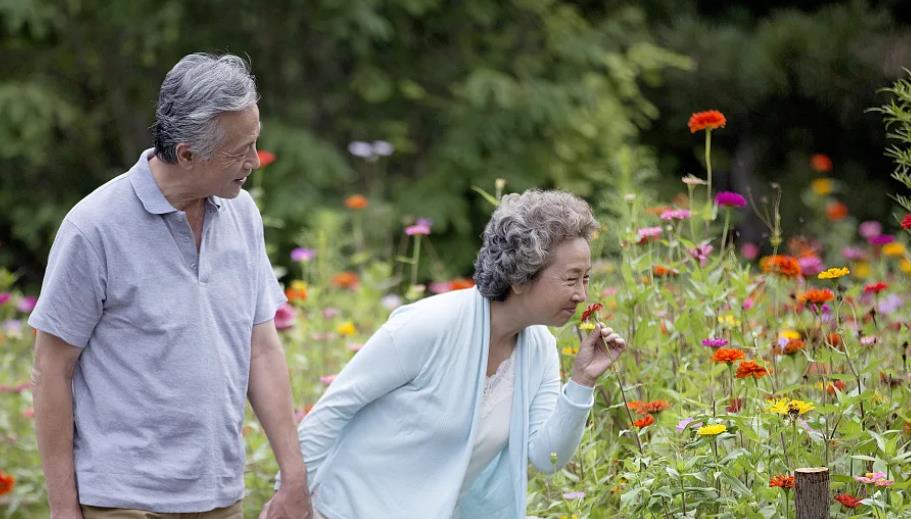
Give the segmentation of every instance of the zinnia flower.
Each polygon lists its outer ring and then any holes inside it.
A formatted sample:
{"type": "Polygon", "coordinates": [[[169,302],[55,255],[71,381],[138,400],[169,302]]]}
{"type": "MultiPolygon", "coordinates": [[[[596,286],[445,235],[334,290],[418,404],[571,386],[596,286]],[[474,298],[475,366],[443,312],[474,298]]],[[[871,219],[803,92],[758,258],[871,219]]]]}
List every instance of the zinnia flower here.
{"type": "Polygon", "coordinates": [[[405,228],[405,233],[410,236],[419,235],[429,235],[431,232],[430,226],[425,223],[416,223],[416,224],[409,226],[405,228]]]}
{"type": "Polygon", "coordinates": [[[713,348],[719,348],[728,345],[728,341],[723,338],[712,338],[702,339],[702,345],[713,348]]]}
{"type": "Polygon", "coordinates": [[[292,306],[287,303],[283,303],[276,311],[274,318],[274,324],[277,330],[284,330],[293,327],[296,319],[296,311],[293,306],[292,306]]]}
{"type": "Polygon", "coordinates": [[[718,206],[731,207],[738,207],[736,208],[744,207],[747,203],[745,198],[741,195],[735,192],[723,191],[716,194],[715,202],[718,206]]]}
{"type": "Polygon", "coordinates": [[[711,424],[700,427],[697,431],[697,434],[701,436],[715,436],[719,434],[723,433],[727,431],[726,425],[722,424],[711,424]]]}
{"type": "Polygon", "coordinates": [[[30,313],[35,307],[37,302],[37,298],[33,296],[25,296],[20,299],[18,306],[18,311],[25,313],[30,313]]]}
{"type": "Polygon", "coordinates": [[[826,270],[818,274],[817,278],[821,280],[828,279],[836,279],[850,274],[850,269],[843,267],[834,267],[826,270]]]}
{"type": "Polygon", "coordinates": [[[834,299],[834,293],[828,289],[820,289],[812,288],[800,295],[800,300],[820,306],[834,299]]]}
{"type": "Polygon", "coordinates": [[[882,226],[879,222],[874,220],[861,222],[858,227],[858,231],[859,235],[865,239],[870,239],[879,235],[882,234],[882,226]]]}
{"type": "Polygon", "coordinates": [[[347,272],[342,272],[335,275],[330,279],[330,284],[338,288],[355,289],[359,283],[359,279],[356,273],[345,271],[347,272]]]}
{"type": "Polygon", "coordinates": [[[304,281],[298,280],[293,280],[288,288],[286,289],[285,294],[289,302],[302,302],[306,300],[308,296],[308,286],[304,281]]]}
{"type": "Polygon", "coordinates": [[[366,208],[368,206],[368,202],[367,198],[360,194],[356,194],[348,197],[345,201],[345,206],[349,208],[349,209],[358,210],[366,208]]]}
{"type": "Polygon", "coordinates": [[[661,265],[654,265],[652,269],[653,275],[660,278],[663,277],[670,277],[678,275],[680,273],[675,269],[661,265]]]}
{"type": "Polygon", "coordinates": [[[760,260],[760,267],[763,272],[777,274],[785,277],[794,278],[800,275],[801,271],[798,260],[794,257],[781,255],[766,256],[760,260]]]}
{"type": "Polygon", "coordinates": [[[811,403],[797,400],[779,399],[768,408],[768,411],[772,413],[784,416],[793,415],[802,415],[814,409],[814,405],[811,403]]]}
{"type": "Polygon", "coordinates": [[[902,229],[911,229],[911,214],[907,214],[902,219],[900,224],[902,229]]]}
{"type": "Polygon", "coordinates": [[[275,162],[276,158],[275,154],[271,152],[263,150],[258,150],[257,153],[260,163],[260,169],[264,168],[271,164],[271,163],[275,162]]]}
{"type": "Polygon", "coordinates": [[[903,244],[896,242],[892,242],[884,245],[881,250],[882,254],[886,256],[896,257],[897,256],[903,256],[906,250],[903,244]]]}
{"type": "Polygon", "coordinates": [[[703,243],[688,251],[689,255],[700,262],[700,266],[704,267],[707,263],[710,255],[715,248],[708,242],[703,242],[703,243]]]}
{"type": "Polygon", "coordinates": [[[662,232],[662,227],[646,227],[638,229],[637,233],[638,243],[642,244],[652,240],[656,239],[661,236],[662,232]]]}
{"type": "Polygon", "coordinates": [[[603,304],[599,303],[593,303],[586,308],[583,312],[580,321],[584,322],[588,321],[593,315],[597,319],[597,313],[603,308],[603,304]]]}
{"type": "Polygon", "coordinates": [[[833,395],[839,392],[843,392],[846,388],[846,383],[841,380],[836,380],[831,383],[827,384],[825,389],[827,393],[833,395]]]}
{"type": "Polygon", "coordinates": [[[881,234],[879,235],[868,239],[868,241],[871,245],[880,246],[886,245],[895,241],[895,237],[891,235],[885,234],[881,234]]]}
{"type": "Polygon", "coordinates": [[[15,478],[13,475],[0,471],[0,496],[11,492],[15,485],[15,478]]]}
{"type": "Polygon", "coordinates": [[[685,209],[672,209],[663,211],[660,215],[660,219],[665,221],[674,220],[685,220],[690,218],[691,214],[689,210],[685,209]]]}
{"type": "Polygon", "coordinates": [[[770,478],[769,487],[771,488],[778,487],[787,490],[793,489],[795,484],[795,477],[791,475],[785,474],[775,475],[770,478]]]}
{"type": "Polygon", "coordinates": [[[815,255],[806,255],[808,256],[803,256],[798,259],[798,264],[800,265],[801,273],[804,277],[808,277],[816,275],[824,269],[824,265],[821,258],[815,255]]]}
{"type": "Polygon", "coordinates": [[[735,376],[740,379],[752,377],[758,379],[768,375],[768,370],[754,361],[742,361],[738,366],[735,376]]]}
{"type": "Polygon", "coordinates": [[[844,506],[851,509],[856,508],[861,504],[861,499],[857,497],[847,494],[842,493],[835,496],[834,499],[840,503],[844,506]]]}
{"type": "Polygon", "coordinates": [[[825,196],[831,193],[833,189],[833,184],[830,178],[818,178],[813,180],[810,184],[810,188],[812,192],[819,196],[825,196]]]}
{"type": "Polygon", "coordinates": [[[867,294],[878,294],[888,288],[887,284],[883,282],[876,282],[878,283],[873,283],[865,285],[863,291],[867,294]]]}
{"type": "Polygon", "coordinates": [[[698,112],[692,114],[688,122],[688,124],[691,134],[701,130],[713,130],[719,128],[725,127],[726,123],[726,119],[722,112],[715,110],[710,110],[706,111],[698,112]]]}
{"type": "Polygon", "coordinates": [[[713,361],[718,362],[724,362],[730,364],[736,361],[743,359],[745,356],[744,352],[738,349],[728,348],[721,348],[716,350],[712,358],[713,361]]]}
{"type": "Polygon", "coordinates": [[[656,419],[651,415],[647,415],[640,419],[635,420],[632,424],[639,428],[643,428],[654,424],[656,419]]]}
{"type": "Polygon", "coordinates": [[[866,484],[872,484],[880,480],[884,480],[886,477],[886,472],[874,472],[872,473],[867,473],[863,476],[854,476],[854,479],[859,482],[866,484]]]}
{"type": "Polygon", "coordinates": [[[810,166],[812,170],[818,173],[828,173],[832,171],[833,167],[832,160],[825,154],[821,153],[814,153],[810,159],[810,166]]]}
{"type": "Polygon", "coordinates": [[[4,293],[0,293],[0,305],[2,305],[6,303],[11,300],[12,296],[12,294],[8,292],[2,292],[4,293]]]}
{"type": "Polygon", "coordinates": [[[307,262],[311,260],[315,257],[315,250],[308,248],[298,247],[293,249],[290,255],[292,261],[299,262],[307,262]]]}
{"type": "Polygon", "coordinates": [[[639,407],[645,412],[651,414],[657,414],[667,409],[671,406],[669,402],[662,400],[657,400],[644,403],[639,407]]]}
{"type": "Polygon", "coordinates": [[[847,205],[840,201],[834,200],[827,203],[826,208],[826,215],[829,220],[834,222],[839,221],[847,217],[848,213],[848,209],[847,205]]]}
{"type": "Polygon", "coordinates": [[[746,259],[750,261],[754,260],[758,256],[760,249],[758,245],[752,242],[745,242],[740,249],[741,255],[746,259]]]}
{"type": "Polygon", "coordinates": [[[350,321],[344,321],[346,322],[339,323],[336,328],[336,332],[340,335],[344,337],[350,337],[356,333],[356,328],[354,324],[350,321]]]}

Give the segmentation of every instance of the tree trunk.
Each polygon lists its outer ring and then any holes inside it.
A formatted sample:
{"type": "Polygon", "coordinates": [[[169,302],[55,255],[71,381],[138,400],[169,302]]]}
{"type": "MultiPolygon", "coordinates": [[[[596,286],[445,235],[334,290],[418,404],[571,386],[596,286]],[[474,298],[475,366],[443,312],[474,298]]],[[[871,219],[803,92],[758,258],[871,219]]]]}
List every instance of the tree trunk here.
{"type": "Polygon", "coordinates": [[[829,507],[830,503],[829,488],[829,475],[828,468],[801,468],[795,470],[796,482],[796,490],[795,494],[797,519],[829,519],[829,507]]]}

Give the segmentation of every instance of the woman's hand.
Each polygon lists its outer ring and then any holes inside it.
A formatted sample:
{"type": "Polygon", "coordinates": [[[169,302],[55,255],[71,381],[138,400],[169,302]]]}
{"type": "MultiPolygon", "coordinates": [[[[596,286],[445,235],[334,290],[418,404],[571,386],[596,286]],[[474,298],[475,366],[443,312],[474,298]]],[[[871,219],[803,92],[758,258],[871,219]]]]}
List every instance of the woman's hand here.
{"type": "Polygon", "coordinates": [[[584,386],[593,387],[600,376],[616,361],[626,346],[625,340],[612,330],[601,323],[597,323],[594,329],[582,342],[575,358],[572,376],[573,381],[584,386]]]}

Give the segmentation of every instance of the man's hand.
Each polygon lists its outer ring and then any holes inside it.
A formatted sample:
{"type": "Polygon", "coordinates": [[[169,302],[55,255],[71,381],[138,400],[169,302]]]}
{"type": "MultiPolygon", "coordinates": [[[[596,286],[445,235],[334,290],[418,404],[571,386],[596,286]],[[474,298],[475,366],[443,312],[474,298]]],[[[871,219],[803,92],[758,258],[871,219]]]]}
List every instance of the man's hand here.
{"type": "Polygon", "coordinates": [[[306,487],[302,488],[298,488],[294,485],[283,485],[276,493],[264,506],[257,519],[312,519],[314,516],[309,493],[306,487]]]}

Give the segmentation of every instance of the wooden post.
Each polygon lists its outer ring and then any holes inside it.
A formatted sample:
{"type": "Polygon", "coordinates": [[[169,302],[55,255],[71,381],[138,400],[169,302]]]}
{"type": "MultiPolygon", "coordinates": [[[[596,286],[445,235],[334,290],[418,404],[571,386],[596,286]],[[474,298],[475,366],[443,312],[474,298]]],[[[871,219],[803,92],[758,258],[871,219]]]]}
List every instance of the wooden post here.
{"type": "Polygon", "coordinates": [[[830,496],[829,491],[829,475],[828,468],[823,467],[819,468],[800,468],[795,470],[796,486],[795,496],[796,514],[796,519],[829,519],[830,496]]]}

